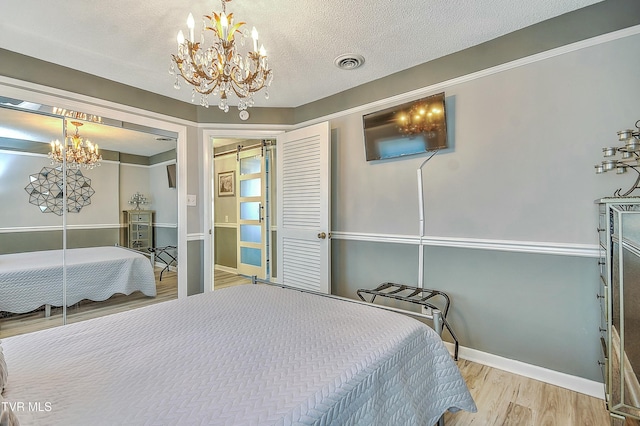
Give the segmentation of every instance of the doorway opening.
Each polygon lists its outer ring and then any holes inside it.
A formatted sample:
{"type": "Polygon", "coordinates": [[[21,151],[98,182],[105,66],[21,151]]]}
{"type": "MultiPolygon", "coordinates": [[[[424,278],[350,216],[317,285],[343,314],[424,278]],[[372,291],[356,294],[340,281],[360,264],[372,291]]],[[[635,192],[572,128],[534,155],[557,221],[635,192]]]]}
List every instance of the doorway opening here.
{"type": "Polygon", "coordinates": [[[273,232],[275,232],[272,207],[274,198],[274,156],[275,140],[263,139],[217,139],[213,138],[212,180],[212,235],[214,272],[213,288],[217,289],[250,282],[252,275],[262,279],[271,279],[274,275],[274,267],[273,232]]]}

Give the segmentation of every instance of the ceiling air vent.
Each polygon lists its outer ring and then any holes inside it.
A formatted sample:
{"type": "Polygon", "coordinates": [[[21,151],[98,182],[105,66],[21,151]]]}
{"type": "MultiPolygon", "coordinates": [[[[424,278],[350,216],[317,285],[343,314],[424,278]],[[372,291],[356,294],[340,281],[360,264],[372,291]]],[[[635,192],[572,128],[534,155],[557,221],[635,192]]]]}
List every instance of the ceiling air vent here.
{"type": "Polygon", "coordinates": [[[334,60],[334,64],[339,68],[345,70],[352,70],[358,68],[363,65],[365,61],[363,56],[355,54],[345,54],[339,56],[334,60]]]}

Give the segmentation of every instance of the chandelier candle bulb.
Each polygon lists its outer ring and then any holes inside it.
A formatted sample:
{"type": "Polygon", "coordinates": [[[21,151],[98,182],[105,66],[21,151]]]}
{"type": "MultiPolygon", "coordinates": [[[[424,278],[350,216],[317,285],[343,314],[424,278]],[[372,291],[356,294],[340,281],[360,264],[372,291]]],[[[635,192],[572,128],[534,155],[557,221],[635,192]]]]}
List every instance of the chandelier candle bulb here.
{"type": "Polygon", "coordinates": [[[223,41],[227,41],[229,36],[228,31],[228,25],[229,27],[228,19],[225,13],[222,13],[221,16],[220,21],[222,29],[222,39],[223,41]]]}
{"type": "Polygon", "coordinates": [[[192,43],[194,40],[194,35],[195,21],[193,16],[192,13],[189,13],[187,20],[187,26],[189,30],[190,40],[192,43]]]}
{"type": "Polygon", "coordinates": [[[258,52],[258,32],[255,27],[253,27],[251,35],[252,35],[253,43],[253,50],[254,52],[258,52]]]}

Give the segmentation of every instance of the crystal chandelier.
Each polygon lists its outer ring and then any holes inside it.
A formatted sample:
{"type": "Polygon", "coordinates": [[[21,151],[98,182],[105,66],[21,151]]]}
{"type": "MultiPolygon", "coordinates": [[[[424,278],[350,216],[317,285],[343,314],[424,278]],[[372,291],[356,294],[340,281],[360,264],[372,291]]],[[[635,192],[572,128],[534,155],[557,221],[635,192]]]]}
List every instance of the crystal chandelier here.
{"type": "Polygon", "coordinates": [[[242,29],[245,22],[234,23],[233,13],[226,14],[225,4],[232,0],[222,0],[222,14],[213,13],[213,17],[207,15],[203,16],[203,24],[199,42],[194,42],[194,18],[190,12],[187,21],[190,39],[186,39],[181,29],[177,35],[178,49],[177,55],[172,55],[170,74],[176,74],[174,88],[180,89],[180,76],[192,86],[192,102],[195,98],[196,92],[200,93],[200,104],[205,107],[209,106],[208,95],[220,96],[218,107],[226,113],[229,109],[228,98],[234,94],[238,99],[237,109],[241,112],[254,105],[253,94],[265,88],[265,99],[269,98],[268,90],[273,78],[272,70],[268,66],[266,52],[263,46],[258,47],[258,33],[254,26],[251,33],[253,48],[243,57],[238,51],[236,41],[243,47],[249,34],[247,29],[242,29]],[[205,34],[212,34],[213,41],[210,47],[205,47],[205,34]]]}
{"type": "Polygon", "coordinates": [[[426,134],[428,138],[434,135],[440,128],[442,121],[441,115],[444,111],[438,106],[432,106],[422,103],[414,103],[411,107],[408,113],[402,112],[397,117],[399,129],[404,136],[411,136],[419,134],[426,134]]]}
{"type": "Polygon", "coordinates": [[[88,169],[92,169],[97,166],[100,166],[100,161],[102,161],[102,155],[99,153],[97,144],[93,144],[88,140],[81,137],[78,132],[79,127],[83,125],[81,122],[73,121],[70,123],[76,127],[76,131],[74,135],[67,135],[64,145],[58,140],[51,142],[51,151],[48,155],[52,164],[61,164],[66,155],[67,167],[77,169],[81,167],[88,169]]]}

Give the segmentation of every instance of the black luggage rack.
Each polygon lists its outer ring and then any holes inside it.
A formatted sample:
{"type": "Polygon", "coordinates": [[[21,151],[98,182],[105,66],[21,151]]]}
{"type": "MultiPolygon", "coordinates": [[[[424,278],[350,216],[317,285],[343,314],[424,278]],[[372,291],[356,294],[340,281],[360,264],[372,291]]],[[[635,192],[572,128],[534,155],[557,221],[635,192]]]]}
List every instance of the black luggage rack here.
{"type": "Polygon", "coordinates": [[[445,293],[440,291],[409,286],[405,285],[386,282],[381,284],[374,289],[361,289],[357,290],[357,295],[362,301],[373,303],[377,296],[388,298],[420,305],[431,310],[438,310],[444,314],[441,316],[443,325],[449,332],[454,341],[455,348],[454,355],[454,360],[458,360],[459,343],[457,338],[446,318],[450,307],[450,297],[445,293]],[[434,301],[439,299],[443,307],[442,309],[434,304],[434,301]],[[372,295],[371,300],[367,301],[363,295],[364,294],[372,295]]]}

